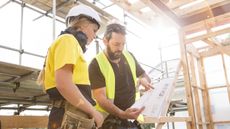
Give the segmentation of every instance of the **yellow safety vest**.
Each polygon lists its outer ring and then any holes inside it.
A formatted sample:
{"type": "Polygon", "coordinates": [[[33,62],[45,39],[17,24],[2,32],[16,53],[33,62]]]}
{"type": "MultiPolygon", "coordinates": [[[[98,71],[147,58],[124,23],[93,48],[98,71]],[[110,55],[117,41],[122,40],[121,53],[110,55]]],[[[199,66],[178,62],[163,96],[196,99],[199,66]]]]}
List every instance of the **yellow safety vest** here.
{"type": "MultiPolygon", "coordinates": [[[[104,53],[103,51],[96,56],[96,59],[98,63],[100,70],[102,73],[105,79],[106,87],[106,94],[109,99],[113,101],[114,101],[115,93],[115,77],[113,69],[110,63],[104,53]]],[[[131,71],[135,86],[137,85],[136,68],[135,61],[132,55],[127,51],[123,51],[123,55],[124,55],[128,63],[131,70],[131,71]]],[[[96,109],[101,112],[106,112],[102,107],[101,108],[97,102],[96,107],[96,109]]],[[[136,94],[136,99],[140,97],[140,95],[138,91],[136,94]]]]}

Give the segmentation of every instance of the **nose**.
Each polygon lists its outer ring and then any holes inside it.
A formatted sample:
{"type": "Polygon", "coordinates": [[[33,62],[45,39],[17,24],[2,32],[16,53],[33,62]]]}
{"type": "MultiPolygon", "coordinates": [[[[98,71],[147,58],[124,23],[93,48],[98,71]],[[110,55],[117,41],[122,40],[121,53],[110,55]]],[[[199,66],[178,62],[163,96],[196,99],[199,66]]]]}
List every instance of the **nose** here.
{"type": "Polygon", "coordinates": [[[123,51],[124,45],[119,45],[118,49],[119,51],[123,51]]]}

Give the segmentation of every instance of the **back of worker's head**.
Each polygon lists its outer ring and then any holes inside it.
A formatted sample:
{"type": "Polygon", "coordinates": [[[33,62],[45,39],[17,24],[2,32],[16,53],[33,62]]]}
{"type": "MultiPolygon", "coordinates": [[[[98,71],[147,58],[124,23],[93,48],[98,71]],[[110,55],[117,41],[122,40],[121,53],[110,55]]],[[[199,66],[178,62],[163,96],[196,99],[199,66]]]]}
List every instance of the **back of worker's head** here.
{"type": "Polygon", "coordinates": [[[77,5],[71,8],[66,16],[66,26],[68,27],[81,28],[82,25],[89,23],[93,23],[98,25],[98,29],[99,29],[101,20],[100,17],[96,11],[90,7],[82,4],[78,5],[77,5]]]}
{"type": "Polygon", "coordinates": [[[126,35],[126,31],[125,27],[120,24],[116,23],[111,23],[113,24],[109,24],[106,28],[106,30],[104,34],[104,38],[107,40],[109,40],[113,37],[112,36],[113,31],[114,33],[118,33],[124,35],[126,35]]]}

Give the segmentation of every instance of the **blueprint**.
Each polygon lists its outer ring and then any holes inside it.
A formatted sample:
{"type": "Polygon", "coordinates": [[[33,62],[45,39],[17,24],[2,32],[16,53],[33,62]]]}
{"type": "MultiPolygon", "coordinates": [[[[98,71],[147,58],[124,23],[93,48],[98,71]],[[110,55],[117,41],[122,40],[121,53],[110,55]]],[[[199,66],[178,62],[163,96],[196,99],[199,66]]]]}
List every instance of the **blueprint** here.
{"type": "Polygon", "coordinates": [[[148,91],[145,92],[138,101],[136,101],[132,107],[139,108],[144,106],[145,108],[143,112],[141,113],[145,116],[154,117],[158,117],[166,114],[162,113],[164,114],[161,113],[168,107],[170,99],[170,95],[173,91],[174,88],[173,83],[173,79],[169,79],[169,78],[167,79],[163,79],[159,82],[160,83],[154,84],[154,89],[152,89],[148,91]]]}

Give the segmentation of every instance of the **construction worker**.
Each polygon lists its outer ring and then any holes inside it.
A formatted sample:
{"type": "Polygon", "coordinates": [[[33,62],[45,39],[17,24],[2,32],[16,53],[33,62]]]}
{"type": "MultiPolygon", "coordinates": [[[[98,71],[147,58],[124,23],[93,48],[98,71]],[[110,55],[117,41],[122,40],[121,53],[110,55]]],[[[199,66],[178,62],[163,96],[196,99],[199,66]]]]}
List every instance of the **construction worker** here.
{"type": "Polygon", "coordinates": [[[125,27],[119,24],[115,23],[108,25],[104,34],[103,41],[106,47],[106,48],[93,59],[89,66],[89,73],[91,85],[93,91],[93,95],[97,102],[96,108],[106,116],[105,120],[102,126],[102,129],[127,129],[125,128],[133,129],[140,128],[136,122],[131,122],[127,119],[137,119],[138,115],[145,109],[143,107],[139,109],[135,108],[130,108],[135,102],[136,93],[137,77],[139,77],[139,82],[144,86],[146,90],[148,90],[153,87],[150,83],[150,79],[145,72],[138,63],[134,57],[130,52],[123,50],[126,40],[125,36],[126,32],[125,27]]]}
{"type": "Polygon", "coordinates": [[[56,129],[61,127],[63,129],[87,129],[96,128],[94,122],[98,128],[103,124],[103,117],[93,106],[97,103],[92,99],[91,94],[90,84],[88,74],[88,66],[83,54],[86,50],[85,46],[90,44],[95,37],[100,25],[101,20],[97,12],[90,7],[83,5],[77,5],[70,9],[66,17],[66,21],[67,29],[60,34],[57,39],[53,42],[49,48],[47,56],[45,63],[44,74],[45,78],[44,81],[45,89],[49,96],[52,101],[53,106],[49,116],[48,129],[56,129]]]}

